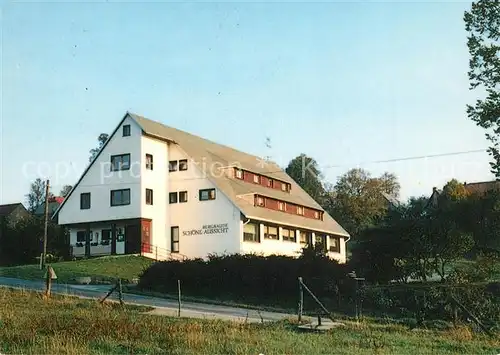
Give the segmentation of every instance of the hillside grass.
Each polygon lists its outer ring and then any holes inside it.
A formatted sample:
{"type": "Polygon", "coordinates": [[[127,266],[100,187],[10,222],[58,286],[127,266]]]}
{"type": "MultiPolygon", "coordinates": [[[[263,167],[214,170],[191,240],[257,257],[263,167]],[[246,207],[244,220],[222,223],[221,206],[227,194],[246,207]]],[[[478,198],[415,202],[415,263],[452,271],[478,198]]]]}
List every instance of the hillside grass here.
{"type": "Polygon", "coordinates": [[[500,346],[500,340],[474,334],[465,326],[446,331],[410,330],[404,326],[346,322],[346,326],[321,334],[299,332],[292,321],[263,324],[250,324],[221,321],[175,318],[145,314],[142,307],[127,307],[123,309],[116,303],[102,305],[94,301],[54,295],[50,300],[44,300],[38,293],[0,288],[0,353],[47,354],[248,354],[331,354],[335,353],[350,354],[455,354],[459,353],[496,354],[500,346]]]}
{"type": "MultiPolygon", "coordinates": [[[[155,262],[155,261],[141,256],[131,255],[124,256],[110,256],[88,259],[74,261],[60,262],[50,264],[53,268],[57,276],[57,282],[62,283],[74,283],[75,278],[89,276],[98,281],[112,281],[118,278],[126,280],[131,280],[138,277],[143,270],[155,262]]],[[[0,276],[24,279],[37,280],[41,280],[45,274],[45,270],[40,270],[38,265],[21,265],[23,266],[5,267],[0,268],[0,276]]]]}

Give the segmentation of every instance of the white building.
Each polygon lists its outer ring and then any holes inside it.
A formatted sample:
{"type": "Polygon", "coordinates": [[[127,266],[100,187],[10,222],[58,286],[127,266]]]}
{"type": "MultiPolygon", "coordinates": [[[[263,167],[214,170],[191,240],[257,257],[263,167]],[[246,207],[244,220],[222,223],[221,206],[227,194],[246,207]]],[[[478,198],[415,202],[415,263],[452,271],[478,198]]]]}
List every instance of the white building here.
{"type": "Polygon", "coordinates": [[[75,256],[138,253],[161,259],[172,258],[176,256],[205,257],[209,254],[236,253],[280,254],[297,256],[305,244],[321,243],[332,258],[345,262],[345,243],[350,235],[276,164],[147,119],[128,112],[115,129],[97,156],[90,164],[58,210],[58,222],[70,229],[70,241],[75,256]]]}

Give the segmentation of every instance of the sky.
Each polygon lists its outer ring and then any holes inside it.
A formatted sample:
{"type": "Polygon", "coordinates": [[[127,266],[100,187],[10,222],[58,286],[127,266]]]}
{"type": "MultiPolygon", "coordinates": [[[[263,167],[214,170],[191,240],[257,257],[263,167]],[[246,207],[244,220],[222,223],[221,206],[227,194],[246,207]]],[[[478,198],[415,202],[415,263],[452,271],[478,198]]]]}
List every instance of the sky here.
{"type": "Polygon", "coordinates": [[[462,15],[471,5],[467,2],[365,2],[342,2],[226,2],[150,3],[112,2],[63,3],[7,2],[1,7],[0,203],[24,202],[31,181],[38,177],[50,179],[56,195],[64,184],[75,184],[88,162],[89,150],[97,145],[96,137],[102,132],[111,133],[125,113],[129,111],[258,156],[269,156],[283,166],[302,152],[316,159],[327,182],[335,183],[338,177],[352,168],[361,167],[376,176],[386,171],[396,174],[401,185],[401,199],[430,194],[434,186],[441,187],[453,177],[463,182],[492,180],[487,152],[483,152],[381,163],[385,160],[485,149],[488,145],[483,131],[467,118],[465,107],[480,95],[470,91],[467,75],[469,57],[462,15]],[[266,136],[271,139],[271,148],[266,147],[266,136]],[[61,171],[62,166],[71,166],[70,171],[61,171]]]}

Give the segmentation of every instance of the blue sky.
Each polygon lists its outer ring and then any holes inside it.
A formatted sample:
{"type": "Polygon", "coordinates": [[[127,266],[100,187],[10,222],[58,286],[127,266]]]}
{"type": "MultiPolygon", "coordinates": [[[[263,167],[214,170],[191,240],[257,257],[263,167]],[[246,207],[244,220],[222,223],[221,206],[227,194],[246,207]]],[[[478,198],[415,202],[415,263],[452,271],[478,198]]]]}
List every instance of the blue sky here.
{"type": "Polygon", "coordinates": [[[483,132],[467,119],[464,106],[478,96],[467,89],[468,54],[462,16],[470,4],[466,2],[400,3],[204,3],[6,3],[2,9],[2,81],[0,203],[22,201],[37,172],[22,168],[33,162],[41,166],[41,174],[53,180],[55,194],[63,184],[74,184],[88,161],[88,151],[96,145],[96,137],[102,132],[111,132],[127,110],[259,156],[269,155],[281,165],[303,152],[315,158],[323,169],[326,180],[334,183],[339,175],[354,167],[363,167],[375,175],[388,171],[396,174],[402,186],[402,197],[425,194],[453,177],[469,182],[491,179],[487,153],[481,153],[379,164],[358,164],[373,161],[487,148],[483,132]],[[54,175],[58,164],[70,164],[75,169],[63,179],[54,175]],[[265,147],[266,136],[271,137],[272,149],[265,147]]]}

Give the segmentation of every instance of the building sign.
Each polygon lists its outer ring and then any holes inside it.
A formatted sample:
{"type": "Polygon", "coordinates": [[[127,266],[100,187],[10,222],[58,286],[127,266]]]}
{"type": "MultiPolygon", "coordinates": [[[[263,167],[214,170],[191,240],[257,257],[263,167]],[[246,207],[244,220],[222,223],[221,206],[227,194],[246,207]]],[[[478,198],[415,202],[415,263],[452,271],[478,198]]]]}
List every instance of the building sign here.
{"type": "Polygon", "coordinates": [[[217,224],[203,225],[201,229],[194,229],[181,232],[183,236],[199,235],[206,234],[224,234],[228,232],[228,225],[229,224],[226,223],[222,224],[217,224]]]}

